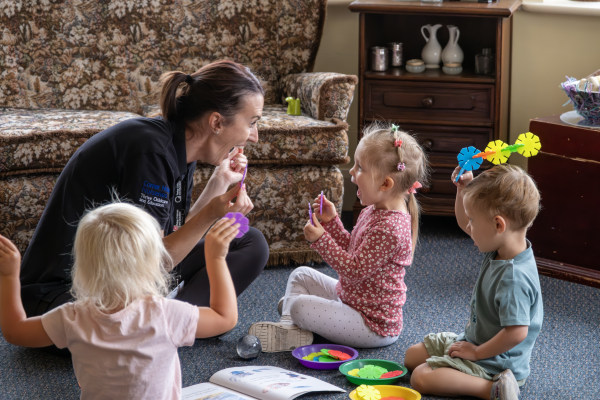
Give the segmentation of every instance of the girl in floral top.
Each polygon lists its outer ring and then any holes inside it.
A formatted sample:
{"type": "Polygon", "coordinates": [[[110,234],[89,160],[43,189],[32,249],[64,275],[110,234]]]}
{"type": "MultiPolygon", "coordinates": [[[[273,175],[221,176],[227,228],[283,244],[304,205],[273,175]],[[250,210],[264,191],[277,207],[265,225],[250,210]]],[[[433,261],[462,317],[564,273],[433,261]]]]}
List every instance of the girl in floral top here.
{"type": "Polygon", "coordinates": [[[403,327],[402,308],[406,300],[405,267],[411,264],[418,234],[419,210],[415,192],[427,178],[428,167],[425,153],[414,138],[394,125],[390,129],[375,125],[367,128],[355,152],[354,165],[350,171],[352,182],[358,186],[357,196],[364,207],[351,234],[345,231],[334,204],[321,195],[316,198],[313,207],[316,211],[303,229],[305,236],[311,245],[338,274],[339,281],[309,267],[298,267],[289,277],[285,295],[280,302],[281,320],[277,322],[259,322],[250,327],[250,334],[258,336],[265,352],[284,351],[311,343],[313,332],[335,343],[365,348],[386,346],[396,342],[403,327]]]}

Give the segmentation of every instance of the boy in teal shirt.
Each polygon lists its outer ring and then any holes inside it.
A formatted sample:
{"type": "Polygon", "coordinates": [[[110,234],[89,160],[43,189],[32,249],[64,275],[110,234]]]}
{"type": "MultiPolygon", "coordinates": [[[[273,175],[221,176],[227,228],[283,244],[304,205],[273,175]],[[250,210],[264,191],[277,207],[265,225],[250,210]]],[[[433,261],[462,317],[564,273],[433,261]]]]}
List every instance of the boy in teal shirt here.
{"type": "MultiPolygon", "coordinates": [[[[457,184],[455,211],[458,224],[470,236],[479,250],[485,254],[470,303],[470,318],[463,333],[459,335],[448,332],[427,335],[422,342],[412,346],[406,352],[404,364],[412,371],[411,385],[421,393],[448,396],[469,396],[495,400],[518,400],[519,386],[523,385],[530,372],[529,363],[532,350],[541,328],[543,316],[543,307],[538,272],[530,242],[526,238],[526,233],[539,211],[540,197],[535,183],[522,169],[509,165],[498,165],[474,178],[471,172],[462,175],[457,184]]],[[[456,168],[452,176],[453,183],[460,168],[456,168]]]]}

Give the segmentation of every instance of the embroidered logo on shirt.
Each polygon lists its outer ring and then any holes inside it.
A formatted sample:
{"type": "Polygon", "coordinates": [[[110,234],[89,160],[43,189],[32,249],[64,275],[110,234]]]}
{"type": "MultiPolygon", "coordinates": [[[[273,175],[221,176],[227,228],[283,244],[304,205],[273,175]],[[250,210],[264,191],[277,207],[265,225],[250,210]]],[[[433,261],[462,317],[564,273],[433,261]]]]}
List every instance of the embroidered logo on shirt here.
{"type": "Polygon", "coordinates": [[[154,184],[148,181],[144,181],[141,191],[139,201],[141,204],[145,204],[149,206],[154,206],[158,207],[165,208],[168,203],[169,196],[170,192],[170,188],[165,185],[160,185],[154,184]]]}

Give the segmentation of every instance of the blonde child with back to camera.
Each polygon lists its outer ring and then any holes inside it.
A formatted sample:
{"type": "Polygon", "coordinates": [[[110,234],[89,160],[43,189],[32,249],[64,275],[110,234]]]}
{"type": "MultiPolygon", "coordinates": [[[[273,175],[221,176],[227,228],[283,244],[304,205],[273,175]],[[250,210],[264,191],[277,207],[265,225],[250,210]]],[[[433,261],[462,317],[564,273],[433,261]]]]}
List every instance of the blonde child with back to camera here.
{"type": "Polygon", "coordinates": [[[280,322],[257,322],[250,327],[249,333],[258,336],[265,352],[288,351],[303,345],[311,344],[315,333],[334,343],[363,348],[372,348],[390,345],[398,339],[403,326],[402,308],[406,299],[405,268],[411,264],[418,235],[419,208],[415,195],[416,191],[427,179],[428,170],[426,156],[414,137],[394,125],[390,128],[375,124],[365,129],[364,135],[356,149],[353,166],[350,172],[352,182],[358,186],[357,196],[364,207],[351,233],[345,230],[334,205],[321,194],[314,201],[314,217],[305,224],[304,233],[311,245],[338,274],[339,281],[310,267],[299,267],[290,274],[285,293],[278,306],[281,316],[280,322]],[[321,200],[323,205],[320,213],[321,200]]]}
{"type": "Polygon", "coordinates": [[[6,340],[12,344],[30,347],[45,347],[53,344],[59,348],[68,348],[71,353],[75,374],[81,389],[81,398],[133,398],[177,399],[181,397],[181,371],[177,347],[194,345],[194,339],[211,337],[231,330],[237,324],[237,301],[234,286],[225,260],[231,240],[237,235],[239,226],[233,219],[222,219],[216,222],[206,236],[206,261],[211,290],[209,307],[201,307],[165,297],[169,289],[172,262],[163,244],[158,224],[154,218],[137,206],[125,203],[112,203],[89,211],[79,222],[74,243],[74,263],[72,271],[74,300],[39,316],[27,318],[21,301],[19,271],[21,258],[18,249],[10,240],[0,235],[0,328],[6,340]]]}
{"type": "MultiPolygon", "coordinates": [[[[525,235],[539,212],[540,196],[535,183],[527,173],[518,167],[502,164],[483,172],[476,179],[470,171],[461,176],[455,184],[457,188],[455,211],[458,224],[472,239],[475,245],[484,256],[470,301],[470,317],[462,334],[447,332],[428,334],[423,341],[407,349],[404,363],[411,372],[411,385],[421,393],[443,396],[467,396],[496,400],[516,400],[530,372],[529,364],[532,350],[541,328],[543,317],[542,295],[537,268],[531,245],[525,235]]],[[[461,167],[457,167],[452,176],[453,183],[461,167]]]]}

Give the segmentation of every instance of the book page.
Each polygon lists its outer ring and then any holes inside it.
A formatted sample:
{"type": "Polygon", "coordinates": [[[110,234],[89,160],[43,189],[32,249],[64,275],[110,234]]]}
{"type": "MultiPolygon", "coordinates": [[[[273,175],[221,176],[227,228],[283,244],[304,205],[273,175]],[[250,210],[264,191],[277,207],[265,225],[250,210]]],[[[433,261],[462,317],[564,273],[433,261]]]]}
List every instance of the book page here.
{"type": "Polygon", "coordinates": [[[211,376],[210,381],[216,384],[235,390],[262,400],[284,400],[293,399],[303,394],[322,391],[330,391],[345,392],[345,390],[313,377],[286,370],[281,368],[270,366],[241,366],[221,370],[211,376]]]}
{"type": "Polygon", "coordinates": [[[242,394],[211,383],[206,382],[186,387],[182,389],[182,400],[255,400],[254,398],[246,396],[242,394]]]}

